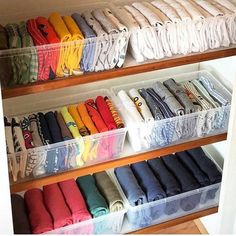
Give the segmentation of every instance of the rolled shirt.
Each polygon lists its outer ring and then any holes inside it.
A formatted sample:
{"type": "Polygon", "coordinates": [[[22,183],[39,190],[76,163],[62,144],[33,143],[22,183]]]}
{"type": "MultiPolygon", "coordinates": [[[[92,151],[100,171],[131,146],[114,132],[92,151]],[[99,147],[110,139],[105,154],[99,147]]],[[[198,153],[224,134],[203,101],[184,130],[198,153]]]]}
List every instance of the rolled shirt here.
{"type": "Polygon", "coordinates": [[[160,82],[156,82],[153,87],[154,91],[159,95],[163,102],[165,102],[173,113],[178,116],[179,115],[184,115],[184,108],[177,100],[171,92],[160,82]]]}
{"type": "Polygon", "coordinates": [[[17,194],[11,194],[11,200],[12,212],[13,224],[14,234],[31,234],[31,229],[25,204],[23,197],[17,194]]]}
{"type": "Polygon", "coordinates": [[[89,99],[85,101],[85,105],[88,111],[88,113],[95,125],[97,129],[100,133],[103,132],[104,132],[108,131],[108,128],[104,122],[95,104],[93,99],[89,99]]]}
{"type": "Polygon", "coordinates": [[[106,96],[105,95],[104,99],[115,122],[118,129],[120,128],[124,128],[124,124],[116,108],[112,102],[111,99],[110,99],[106,96]]]}
{"type": "Polygon", "coordinates": [[[107,202],[108,203],[110,212],[116,212],[124,209],[124,203],[122,198],[117,188],[110,177],[109,176],[105,171],[96,173],[93,175],[96,181],[96,185],[101,193],[103,195],[107,202]]]}
{"type": "Polygon", "coordinates": [[[146,194],[148,202],[159,200],[166,197],[166,194],[161,185],[158,179],[157,179],[148,165],[146,161],[141,162],[137,163],[131,165],[131,168],[138,182],[142,189],[146,194]]]}
{"type": "Polygon", "coordinates": [[[215,184],[221,182],[222,176],[221,172],[219,171],[213,161],[208,158],[202,149],[202,148],[198,147],[200,148],[190,149],[192,150],[187,150],[187,152],[193,159],[197,164],[202,171],[207,175],[209,179],[211,184],[215,184]]]}
{"type": "Polygon", "coordinates": [[[33,234],[39,234],[44,233],[50,231],[54,229],[53,222],[53,221],[49,212],[48,211],[44,201],[43,192],[39,189],[34,188],[29,190],[25,192],[24,197],[25,201],[28,211],[29,218],[33,234]]]}
{"type": "Polygon", "coordinates": [[[88,176],[78,177],[76,180],[77,185],[78,185],[85,199],[90,212],[94,218],[104,215],[108,214],[109,212],[109,210],[106,201],[102,195],[100,193],[96,186],[94,177],[90,175],[86,175],[88,176]]]}
{"type": "Polygon", "coordinates": [[[92,218],[89,212],[88,212],[86,204],[84,199],[74,179],[69,179],[71,180],[66,180],[58,183],[59,186],[63,194],[66,203],[69,208],[72,215],[73,222],[74,224],[80,222],[91,219],[92,218]]]}
{"type": "Polygon", "coordinates": [[[108,106],[106,102],[102,96],[98,96],[96,99],[96,105],[99,112],[103,120],[108,128],[108,130],[112,130],[117,129],[116,123],[115,122],[110,111],[108,106]]]}
{"type": "Polygon", "coordinates": [[[66,203],[63,195],[57,183],[53,184],[49,185],[43,186],[43,195],[45,204],[51,216],[52,216],[54,229],[60,228],[69,225],[73,223],[72,216],[70,211],[66,203]]]}
{"type": "Polygon", "coordinates": [[[176,83],[177,82],[173,79],[169,79],[163,82],[163,83],[172,93],[179,102],[184,108],[185,112],[185,114],[189,114],[195,112],[195,108],[192,102],[188,97],[181,85],[176,83]]]}

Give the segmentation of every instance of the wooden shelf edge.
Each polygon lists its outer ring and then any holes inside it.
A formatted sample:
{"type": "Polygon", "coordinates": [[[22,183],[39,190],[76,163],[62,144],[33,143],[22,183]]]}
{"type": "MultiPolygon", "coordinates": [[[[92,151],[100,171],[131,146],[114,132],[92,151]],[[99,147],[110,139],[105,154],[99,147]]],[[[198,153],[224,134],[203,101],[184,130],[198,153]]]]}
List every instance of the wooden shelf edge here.
{"type": "Polygon", "coordinates": [[[78,76],[60,79],[47,81],[48,82],[40,82],[32,84],[19,86],[11,88],[2,89],[2,98],[5,99],[14,97],[43,92],[51,90],[73,86],[81,84],[89,83],[103,80],[112,79],[118,77],[136,74],[151,71],[169,68],[184,65],[196,63],[219,58],[228,57],[236,55],[236,47],[227,48],[216,50],[212,50],[202,53],[198,53],[192,54],[185,56],[180,56],[172,58],[167,58],[154,62],[147,63],[143,64],[138,64],[134,66],[126,67],[100,72],[89,73],[78,76]]]}
{"type": "Polygon", "coordinates": [[[160,230],[177,225],[183,223],[200,218],[206,216],[213,214],[218,212],[218,207],[214,207],[209,209],[204,210],[191,214],[178,218],[165,222],[155,225],[145,228],[135,231],[128,233],[129,234],[151,234],[155,233],[160,230]]]}
{"type": "Polygon", "coordinates": [[[84,167],[77,169],[70,170],[53,175],[40,178],[34,179],[20,183],[12,184],[10,187],[11,193],[14,193],[28,190],[29,189],[42,187],[42,186],[74,178],[106,170],[138,162],[145,160],[152,159],[161,156],[167,155],[172,153],[190,149],[226,140],[228,134],[224,133],[222,134],[216,135],[186,142],[162,148],[155,150],[145,152],[132,155],[131,156],[123,157],[106,162],[84,167]]]}

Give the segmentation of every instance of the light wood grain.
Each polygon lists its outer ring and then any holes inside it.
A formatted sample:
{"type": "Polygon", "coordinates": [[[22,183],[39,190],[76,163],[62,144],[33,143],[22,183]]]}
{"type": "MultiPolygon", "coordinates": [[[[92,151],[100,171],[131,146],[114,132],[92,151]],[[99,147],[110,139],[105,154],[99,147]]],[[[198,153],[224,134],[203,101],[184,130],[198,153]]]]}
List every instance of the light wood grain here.
{"type": "Polygon", "coordinates": [[[12,193],[17,192],[26,191],[24,190],[35,188],[54,183],[81,176],[106,170],[117,167],[139,162],[145,160],[151,159],[162,156],[177,152],[194,148],[225,140],[227,137],[227,133],[217,135],[190,141],[162,148],[155,150],[150,151],[116,159],[110,161],[81,168],[71,170],[53,175],[31,180],[20,183],[17,183],[10,186],[12,193]]]}
{"type": "Polygon", "coordinates": [[[135,231],[134,231],[129,234],[153,234],[158,231],[166,229],[168,230],[168,228],[174,226],[194,220],[200,218],[204,216],[210,215],[218,212],[218,207],[214,207],[206,210],[201,211],[188,215],[178,218],[162,223],[145,228],[135,231]]]}
{"type": "Polygon", "coordinates": [[[23,85],[10,88],[2,88],[2,95],[3,99],[8,98],[43,92],[43,91],[47,91],[62,88],[88,83],[104,80],[106,80],[118,77],[136,74],[151,71],[169,68],[184,65],[196,63],[215,59],[219,58],[228,57],[236,55],[236,47],[232,47],[225,49],[212,50],[202,53],[198,53],[192,54],[185,56],[178,56],[171,58],[160,60],[153,62],[141,64],[137,64],[137,63],[133,66],[124,67],[119,69],[115,69],[101,72],[88,73],[78,76],[60,79],[38,82],[27,85],[23,85]]]}

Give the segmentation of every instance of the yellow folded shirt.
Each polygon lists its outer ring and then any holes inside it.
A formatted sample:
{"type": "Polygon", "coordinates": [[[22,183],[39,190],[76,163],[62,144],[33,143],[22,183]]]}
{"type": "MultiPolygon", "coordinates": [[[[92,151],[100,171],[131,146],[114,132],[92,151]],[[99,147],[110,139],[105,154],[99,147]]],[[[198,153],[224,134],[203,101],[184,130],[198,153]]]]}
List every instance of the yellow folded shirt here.
{"type": "Polygon", "coordinates": [[[60,48],[60,56],[58,64],[56,73],[59,77],[72,75],[72,68],[70,68],[70,63],[68,63],[69,59],[70,51],[70,45],[67,45],[66,43],[71,41],[72,40],[72,36],[59,13],[55,12],[50,15],[48,21],[49,19],[49,21],[53,27],[62,44],[60,48]]]}
{"type": "Polygon", "coordinates": [[[80,70],[80,63],[82,56],[83,50],[84,38],[82,33],[76,23],[71,16],[62,16],[63,20],[69,31],[72,37],[72,41],[75,41],[71,44],[70,51],[70,55],[68,63],[70,64],[70,68],[73,68],[73,73],[76,74],[81,73],[80,70]]]}
{"type": "Polygon", "coordinates": [[[82,137],[79,132],[78,128],[75,122],[70,114],[67,109],[67,107],[63,107],[62,109],[61,107],[61,113],[65,122],[73,137],[74,138],[78,141],[77,155],[76,157],[77,165],[79,166],[83,166],[84,164],[83,159],[82,161],[82,156],[85,148],[84,141],[82,137]]]}

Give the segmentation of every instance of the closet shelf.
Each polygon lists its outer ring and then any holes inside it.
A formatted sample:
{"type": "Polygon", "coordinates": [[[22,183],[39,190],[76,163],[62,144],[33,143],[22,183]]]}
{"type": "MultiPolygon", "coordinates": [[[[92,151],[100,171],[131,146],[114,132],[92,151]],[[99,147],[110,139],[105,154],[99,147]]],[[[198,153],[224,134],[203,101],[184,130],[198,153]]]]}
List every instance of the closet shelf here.
{"type": "Polygon", "coordinates": [[[161,156],[167,155],[172,153],[190,149],[222,141],[226,140],[228,134],[226,133],[221,134],[203,138],[197,140],[193,140],[179,144],[169,146],[155,150],[139,153],[135,153],[135,154],[112,160],[106,162],[84,167],[63,172],[53,175],[34,179],[22,182],[15,183],[10,186],[11,192],[14,193],[28,190],[29,189],[42,187],[42,186],[78,177],[106,170],[117,167],[139,162],[145,160],[152,159],[161,156]]]}
{"type": "Polygon", "coordinates": [[[110,70],[101,72],[96,72],[84,74],[80,76],[76,76],[67,78],[53,80],[45,82],[38,82],[27,85],[23,85],[10,88],[2,88],[2,95],[3,99],[37,93],[62,88],[83,84],[99,81],[111,79],[118,77],[130,75],[163,69],[184,65],[196,63],[215,59],[233,56],[236,55],[236,47],[233,46],[228,48],[223,48],[215,50],[210,50],[206,52],[202,53],[193,53],[186,56],[181,55],[170,58],[166,58],[162,60],[154,61],[147,61],[143,63],[137,63],[129,56],[127,57],[123,68],[110,70]]]}
{"type": "Polygon", "coordinates": [[[206,216],[213,214],[218,212],[218,207],[214,207],[209,209],[204,210],[194,213],[181,217],[175,219],[162,223],[158,224],[145,228],[135,231],[128,233],[131,234],[153,234],[153,232],[157,232],[157,231],[170,227],[190,221],[206,216]]]}

